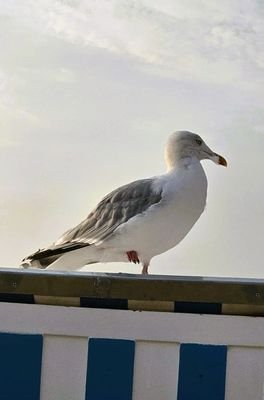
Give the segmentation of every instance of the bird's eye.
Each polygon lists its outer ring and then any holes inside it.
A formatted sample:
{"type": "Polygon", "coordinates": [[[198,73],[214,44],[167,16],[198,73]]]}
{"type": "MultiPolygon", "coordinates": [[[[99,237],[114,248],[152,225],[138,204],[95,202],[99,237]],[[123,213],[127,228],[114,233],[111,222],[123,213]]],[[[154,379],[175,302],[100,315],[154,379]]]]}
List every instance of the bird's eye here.
{"type": "Polygon", "coordinates": [[[197,144],[200,145],[202,145],[202,140],[200,139],[195,139],[197,144]]]}

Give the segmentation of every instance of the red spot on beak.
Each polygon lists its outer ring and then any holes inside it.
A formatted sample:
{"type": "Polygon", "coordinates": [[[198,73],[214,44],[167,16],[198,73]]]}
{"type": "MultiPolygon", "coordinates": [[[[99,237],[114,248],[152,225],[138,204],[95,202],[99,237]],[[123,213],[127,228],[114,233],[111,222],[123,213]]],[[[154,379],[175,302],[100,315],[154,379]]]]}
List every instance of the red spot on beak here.
{"type": "Polygon", "coordinates": [[[226,168],[227,166],[227,162],[225,158],[220,155],[217,156],[219,157],[218,164],[225,166],[226,168]]]}

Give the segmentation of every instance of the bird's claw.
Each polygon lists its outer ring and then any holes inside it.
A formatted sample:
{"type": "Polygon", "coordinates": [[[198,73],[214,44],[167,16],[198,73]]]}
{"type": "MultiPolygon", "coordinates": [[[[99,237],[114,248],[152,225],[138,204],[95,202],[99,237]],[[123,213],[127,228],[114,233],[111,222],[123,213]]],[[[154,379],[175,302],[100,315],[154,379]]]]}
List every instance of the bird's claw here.
{"type": "Polygon", "coordinates": [[[126,253],[128,257],[129,262],[132,262],[136,264],[141,262],[140,261],[138,257],[138,255],[136,251],[132,250],[133,251],[127,251],[126,253]]]}

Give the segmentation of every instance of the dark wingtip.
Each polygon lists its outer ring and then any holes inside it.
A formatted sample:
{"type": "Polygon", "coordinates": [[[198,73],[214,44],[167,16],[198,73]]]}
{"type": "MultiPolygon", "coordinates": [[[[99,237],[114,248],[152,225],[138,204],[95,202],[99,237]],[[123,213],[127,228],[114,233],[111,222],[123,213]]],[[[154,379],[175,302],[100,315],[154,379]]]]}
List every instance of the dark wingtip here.
{"type": "Polygon", "coordinates": [[[27,257],[22,260],[22,262],[26,260],[33,261],[56,256],[60,256],[68,252],[79,249],[83,247],[89,246],[89,244],[85,243],[81,243],[75,242],[77,243],[66,243],[59,246],[55,246],[52,248],[44,249],[40,249],[34,253],[27,257]]]}

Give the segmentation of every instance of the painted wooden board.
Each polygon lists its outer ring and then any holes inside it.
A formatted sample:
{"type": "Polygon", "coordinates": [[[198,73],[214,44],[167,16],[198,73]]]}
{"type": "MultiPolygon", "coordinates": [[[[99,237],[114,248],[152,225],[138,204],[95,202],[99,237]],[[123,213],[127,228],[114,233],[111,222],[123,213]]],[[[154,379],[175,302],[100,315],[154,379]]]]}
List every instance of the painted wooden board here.
{"type": "Polygon", "coordinates": [[[41,400],[84,400],[85,396],[86,366],[87,368],[87,338],[79,338],[59,336],[44,336],[43,356],[42,363],[41,392],[41,400]]]}
{"type": "Polygon", "coordinates": [[[225,387],[226,365],[226,359],[227,347],[225,346],[202,345],[196,344],[181,344],[180,351],[180,364],[179,369],[178,392],[177,400],[225,400],[225,387]]]}
{"type": "Polygon", "coordinates": [[[135,345],[134,341],[128,340],[98,339],[91,338],[89,341],[87,374],[86,387],[86,400],[132,400],[133,371],[134,367],[134,355],[135,345]]]}
{"type": "Polygon", "coordinates": [[[178,366],[179,364],[179,345],[175,343],[147,342],[137,342],[136,345],[133,390],[133,400],[176,400],[177,394],[178,366]]]}
{"type": "Polygon", "coordinates": [[[178,400],[264,400],[264,318],[215,315],[183,314],[137,311],[95,309],[25,304],[0,304],[0,369],[0,400],[39,400],[40,373],[41,375],[41,400],[63,399],[68,400],[115,400],[177,400],[177,386],[179,381],[178,400]],[[226,388],[224,397],[224,368],[226,368],[226,388]],[[108,390],[108,398],[100,390],[105,386],[108,390]],[[42,364],[41,372],[42,333],[44,337],[42,364]],[[227,364],[223,361],[227,349],[227,364]],[[129,377],[123,377],[122,373],[129,373],[129,377]],[[191,392],[189,388],[195,388],[195,395],[191,392]],[[115,383],[111,388],[110,381],[115,383]],[[91,378],[95,373],[96,379],[91,378]]]}
{"type": "Polygon", "coordinates": [[[159,312],[95,309],[27,304],[0,303],[0,321],[5,321],[0,327],[1,332],[31,333],[85,337],[103,337],[119,339],[145,340],[150,341],[211,344],[226,344],[236,346],[255,346],[264,347],[264,335],[259,333],[264,331],[264,317],[255,317],[215,315],[185,314],[179,314],[159,312]]]}
{"type": "Polygon", "coordinates": [[[14,268],[6,269],[2,267],[0,271],[0,294],[30,295],[64,297],[124,299],[129,300],[145,300],[168,301],[218,303],[225,304],[241,304],[264,305],[264,279],[219,278],[215,277],[153,275],[125,274],[91,273],[87,272],[50,271],[31,268],[26,270],[22,268],[14,268]]]}
{"type": "Polygon", "coordinates": [[[41,367],[42,353],[42,343],[43,339],[41,335],[25,335],[0,333],[0,400],[39,400],[40,390],[41,367]]]}
{"type": "MultiPolygon", "coordinates": [[[[264,349],[258,348],[252,348],[232,347],[228,349],[227,364],[226,400],[264,400],[264,349]]],[[[262,336],[264,341],[264,332],[258,332],[262,336]]]]}

